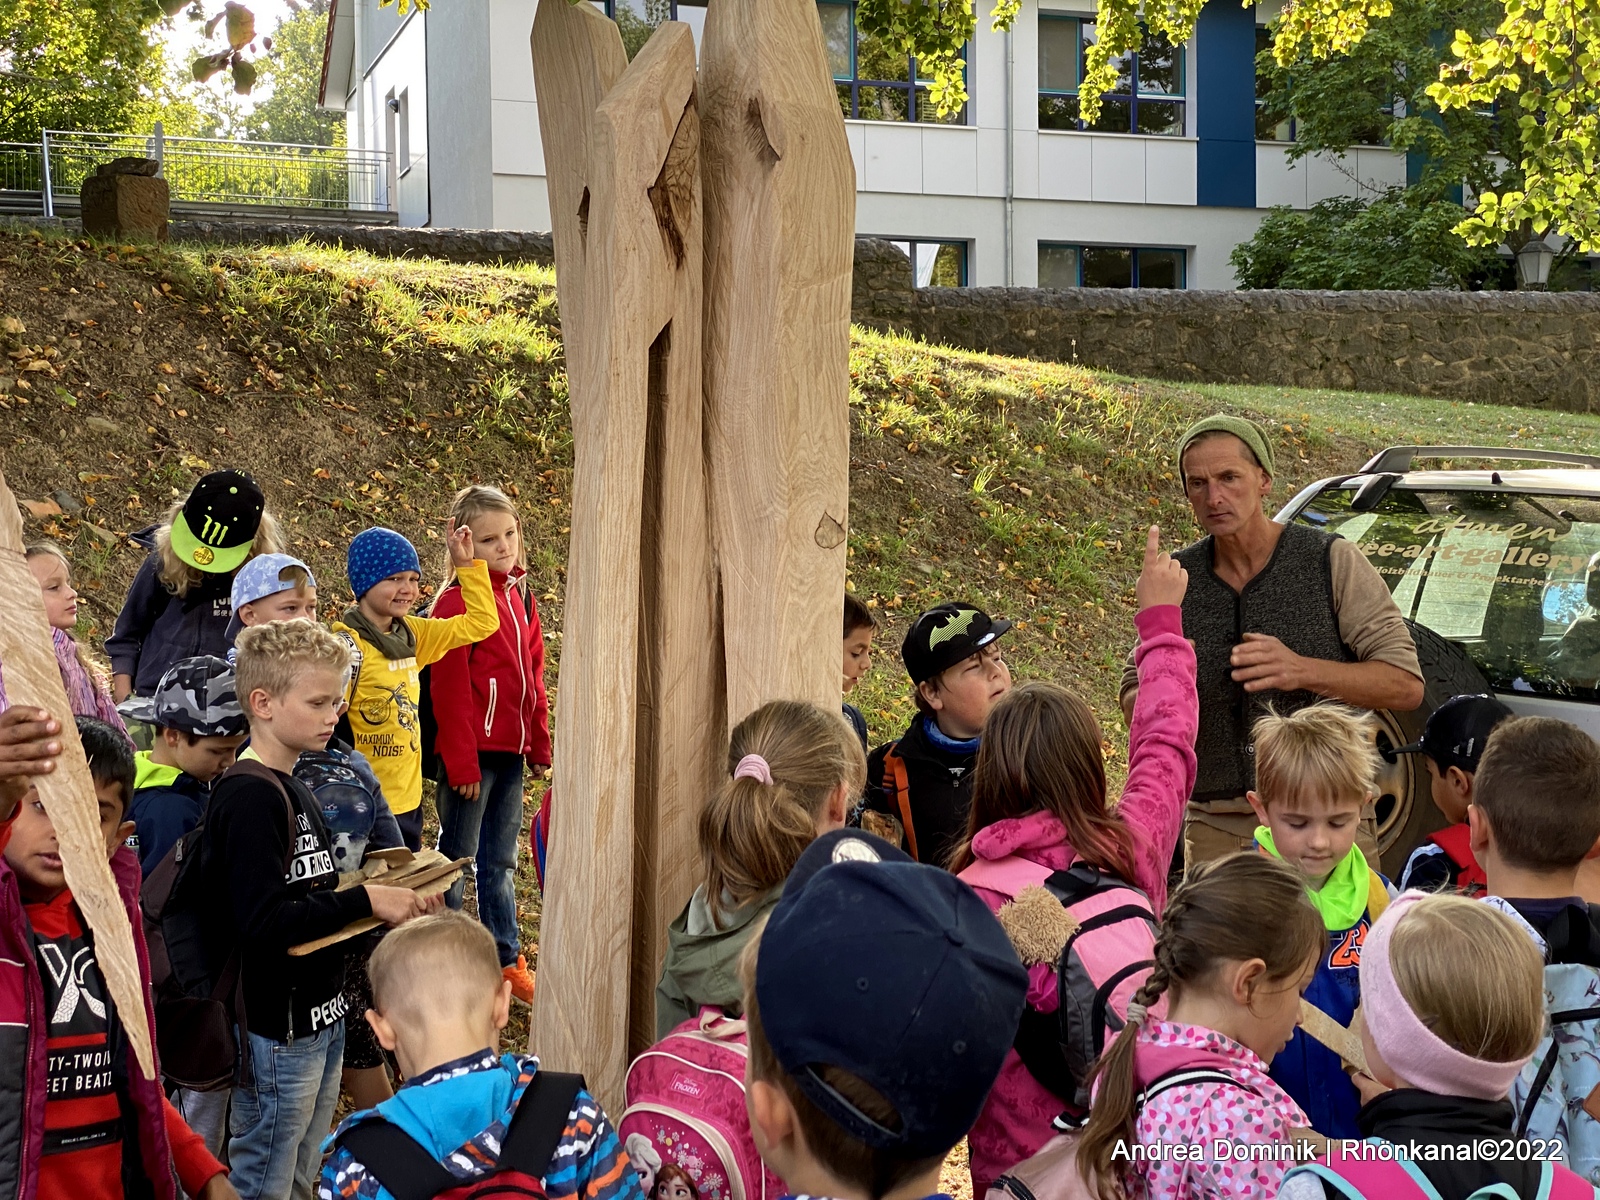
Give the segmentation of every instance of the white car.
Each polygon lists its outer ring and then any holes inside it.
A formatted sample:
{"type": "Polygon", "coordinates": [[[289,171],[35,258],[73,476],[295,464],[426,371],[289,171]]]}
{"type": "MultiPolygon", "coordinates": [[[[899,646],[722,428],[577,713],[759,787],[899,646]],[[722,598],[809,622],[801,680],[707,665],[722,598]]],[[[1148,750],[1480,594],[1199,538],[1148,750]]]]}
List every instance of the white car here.
{"type": "Polygon", "coordinates": [[[1429,776],[1420,755],[1392,755],[1392,747],[1415,740],[1432,709],[1454,694],[1492,692],[1520,715],[1549,715],[1574,723],[1600,740],[1600,457],[1549,451],[1461,446],[1402,446],[1385,449],[1353,474],[1323,479],[1303,489],[1276,516],[1338,533],[1357,543],[1385,580],[1413,632],[1426,682],[1424,704],[1412,713],[1379,712],[1379,744],[1387,764],[1380,780],[1378,840],[1386,873],[1395,878],[1413,846],[1445,822],[1430,800],[1429,776]],[[1413,470],[1417,458],[1472,462],[1475,469],[1413,470]],[[1494,469],[1494,463],[1541,464],[1537,469],[1494,469]]]}

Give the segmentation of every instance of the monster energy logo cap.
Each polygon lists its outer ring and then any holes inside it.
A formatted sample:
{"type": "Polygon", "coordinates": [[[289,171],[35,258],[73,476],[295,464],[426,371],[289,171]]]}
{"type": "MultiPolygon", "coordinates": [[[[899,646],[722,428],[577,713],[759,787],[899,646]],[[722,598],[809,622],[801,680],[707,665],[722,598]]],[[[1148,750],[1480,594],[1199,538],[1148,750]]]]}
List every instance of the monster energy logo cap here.
{"type": "Polygon", "coordinates": [[[914,621],[902,645],[902,658],[913,683],[920,683],[930,679],[979,651],[1011,629],[1011,621],[993,618],[973,605],[961,603],[944,603],[924,612],[914,621]]]}
{"type": "Polygon", "coordinates": [[[264,507],[264,495],[250,475],[235,471],[219,471],[203,476],[196,484],[171,527],[172,550],[183,562],[207,573],[228,574],[237,569],[248,556],[259,528],[264,507]]]}

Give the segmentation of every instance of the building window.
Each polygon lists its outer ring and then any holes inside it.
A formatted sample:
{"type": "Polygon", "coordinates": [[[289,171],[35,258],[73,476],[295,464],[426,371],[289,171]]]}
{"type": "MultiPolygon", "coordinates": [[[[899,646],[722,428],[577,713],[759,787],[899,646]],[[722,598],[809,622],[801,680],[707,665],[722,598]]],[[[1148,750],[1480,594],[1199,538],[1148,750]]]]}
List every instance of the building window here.
{"type": "Polygon", "coordinates": [[[667,20],[682,21],[690,25],[697,51],[701,41],[706,11],[706,0],[592,0],[596,7],[617,22],[628,59],[632,60],[660,24],[667,20]]]}
{"type": "Polygon", "coordinates": [[[1119,79],[1110,92],[1103,97],[1100,117],[1091,125],[1080,120],[1078,89],[1083,76],[1086,51],[1098,40],[1094,18],[1039,14],[1039,124],[1041,129],[1131,133],[1150,135],[1181,136],[1185,133],[1183,47],[1174,47],[1166,38],[1146,31],[1140,50],[1115,60],[1119,79]]]}
{"type": "MultiPolygon", "coordinates": [[[[1264,74],[1258,66],[1255,74],[1256,97],[1255,107],[1257,140],[1264,141],[1291,142],[1296,140],[1295,122],[1292,117],[1268,109],[1267,102],[1272,90],[1270,77],[1264,74]]],[[[1261,54],[1271,50],[1273,35],[1268,27],[1256,26],[1256,47],[1258,64],[1261,54]]]]}
{"type": "MultiPolygon", "coordinates": [[[[1274,36],[1268,26],[1256,26],[1257,66],[1255,76],[1256,100],[1256,137],[1258,141],[1292,142],[1298,140],[1298,125],[1292,114],[1280,108],[1268,108],[1272,91],[1271,78],[1259,68],[1260,56],[1270,51],[1274,36]]],[[[1370,106],[1365,113],[1343,118],[1354,127],[1350,132],[1350,145],[1382,146],[1388,142],[1388,124],[1398,115],[1405,116],[1404,99],[1394,97],[1370,106]]],[[[1289,79],[1289,91],[1293,88],[1293,76],[1289,79]]],[[[1356,102],[1367,98],[1355,97],[1356,102]]]]}
{"type": "Polygon", "coordinates": [[[1077,287],[1183,289],[1186,285],[1186,255],[1183,249],[1086,246],[1040,243],[1038,249],[1038,279],[1040,288],[1064,289],[1077,287]]]}
{"type": "Polygon", "coordinates": [[[889,49],[880,39],[861,33],[856,24],[856,3],[823,1],[818,6],[826,50],[844,117],[854,119],[919,122],[958,125],[966,124],[966,106],[947,116],[940,117],[928,97],[928,81],[918,76],[915,59],[889,49]]]}
{"type": "Polygon", "coordinates": [[[891,243],[907,255],[913,266],[915,287],[966,287],[968,282],[968,244],[963,241],[902,240],[890,238],[891,243]]]}

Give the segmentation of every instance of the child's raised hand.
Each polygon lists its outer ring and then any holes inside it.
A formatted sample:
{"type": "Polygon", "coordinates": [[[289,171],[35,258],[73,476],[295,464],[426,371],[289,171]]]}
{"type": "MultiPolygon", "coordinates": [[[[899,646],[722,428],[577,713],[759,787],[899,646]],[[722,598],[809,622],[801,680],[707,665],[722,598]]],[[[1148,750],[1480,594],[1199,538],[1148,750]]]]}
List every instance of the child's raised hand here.
{"type": "Polygon", "coordinates": [[[474,561],[473,540],[471,529],[464,523],[450,530],[447,536],[447,542],[452,563],[458,569],[469,565],[474,561]]]}
{"type": "Polygon", "coordinates": [[[1137,609],[1141,611],[1154,606],[1181,604],[1187,589],[1187,572],[1177,561],[1160,549],[1160,531],[1158,525],[1151,525],[1148,532],[1142,570],[1136,585],[1137,609]]]}

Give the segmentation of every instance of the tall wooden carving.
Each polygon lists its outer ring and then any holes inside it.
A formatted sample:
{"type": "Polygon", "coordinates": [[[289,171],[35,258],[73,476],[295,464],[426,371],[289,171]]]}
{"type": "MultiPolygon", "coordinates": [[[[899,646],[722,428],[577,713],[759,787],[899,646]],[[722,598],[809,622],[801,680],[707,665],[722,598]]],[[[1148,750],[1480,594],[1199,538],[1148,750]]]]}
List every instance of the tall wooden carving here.
{"type": "Polygon", "coordinates": [[[549,177],[575,440],[574,506],[557,722],[556,811],[552,829],[533,1043],[552,1067],[582,1069],[597,1095],[618,1104],[628,1048],[647,1045],[654,1035],[653,990],[666,926],[695,884],[693,819],[711,778],[723,721],[702,445],[701,348],[703,247],[693,40],[687,25],[668,23],[625,70],[617,28],[588,5],[546,0],[535,19],[533,46],[549,177]]]}

